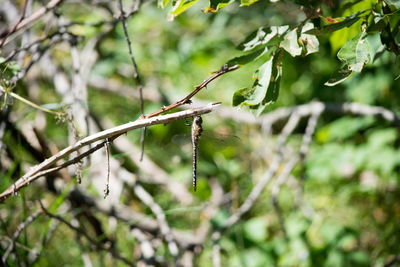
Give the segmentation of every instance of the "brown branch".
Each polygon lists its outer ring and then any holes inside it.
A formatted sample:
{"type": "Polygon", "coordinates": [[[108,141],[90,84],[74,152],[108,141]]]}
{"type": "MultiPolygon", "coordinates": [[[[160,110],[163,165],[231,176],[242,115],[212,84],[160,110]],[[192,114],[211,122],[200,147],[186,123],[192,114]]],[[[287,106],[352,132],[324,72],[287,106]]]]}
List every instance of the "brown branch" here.
{"type": "MultiPolygon", "coordinates": [[[[122,0],[119,0],[118,3],[121,14],[120,18],[121,18],[125,39],[127,43],[129,55],[131,60],[134,72],[134,77],[136,81],[139,88],[140,104],[140,110],[142,115],[144,115],[144,111],[143,90],[143,85],[139,73],[136,61],[134,57],[128,32],[125,14],[123,10],[122,0]]],[[[137,0],[136,3],[134,10],[138,9],[141,3],[141,0],[137,0]]]]}
{"type": "MultiPolygon", "coordinates": [[[[132,50],[131,42],[129,36],[127,28],[128,27],[124,13],[123,7],[122,0],[118,1],[120,11],[121,13],[121,20],[123,28],[125,39],[127,43],[129,55],[132,63],[133,69],[133,73],[134,79],[135,79],[139,89],[140,109],[141,115],[144,116],[144,107],[143,90],[143,86],[140,75],[139,74],[138,67],[134,56],[132,50]]],[[[145,137],[146,133],[146,127],[145,127],[143,128],[142,129],[142,133],[140,141],[141,143],[141,155],[140,159],[142,160],[143,159],[144,151],[145,137]]],[[[141,4],[141,0],[136,0],[135,7],[134,9],[138,9],[141,4]]]]}
{"type": "MultiPolygon", "coordinates": [[[[239,68],[238,64],[230,67],[222,66],[222,68],[200,84],[188,95],[179,101],[150,114],[146,116],[142,116],[135,121],[112,128],[89,136],[62,150],[58,153],[47,159],[41,163],[35,166],[0,195],[0,202],[11,196],[28,184],[43,175],[60,169],[60,167],[56,167],[52,169],[47,169],[60,160],[85,146],[90,145],[97,141],[108,138],[111,142],[119,136],[131,130],[145,127],[157,124],[164,124],[175,120],[203,114],[211,112],[215,107],[220,105],[220,103],[216,103],[210,104],[202,108],[193,109],[174,113],[153,118],[154,117],[180,106],[189,103],[191,98],[198,93],[201,89],[205,87],[212,81],[224,74],[239,68]]],[[[95,150],[89,149],[93,152],[101,147],[95,146],[95,150]]],[[[74,160],[75,161],[82,158],[81,156],[77,156],[74,160]]]]}
{"type": "Polygon", "coordinates": [[[44,208],[43,204],[39,201],[40,204],[42,209],[43,213],[49,217],[55,219],[60,222],[64,224],[77,233],[85,237],[90,243],[94,245],[96,249],[107,251],[115,258],[122,261],[127,264],[131,266],[135,266],[134,263],[129,260],[118,253],[113,247],[109,247],[104,244],[103,244],[92,238],[83,230],[73,225],[60,216],[55,214],[50,213],[46,208],[44,208]]]}
{"type": "Polygon", "coordinates": [[[163,237],[168,244],[168,248],[172,256],[175,258],[178,256],[179,250],[177,245],[174,239],[170,228],[167,222],[165,214],[161,207],[157,204],[149,193],[139,184],[134,184],[133,188],[136,195],[144,204],[148,206],[155,215],[159,225],[160,232],[163,237]]]}
{"type": "Polygon", "coordinates": [[[149,114],[150,115],[145,116],[146,118],[150,118],[158,115],[173,109],[182,105],[190,103],[190,99],[195,95],[202,89],[207,86],[210,82],[214,80],[220,76],[231,71],[238,69],[240,67],[237,65],[236,65],[226,68],[222,68],[217,72],[212,75],[212,76],[205,80],[200,84],[196,86],[194,90],[188,95],[182,99],[173,104],[170,105],[166,107],[164,107],[157,111],[149,114]]]}
{"type": "Polygon", "coordinates": [[[42,213],[41,209],[30,216],[23,222],[18,226],[16,231],[14,234],[10,244],[3,256],[2,259],[3,264],[5,264],[9,255],[13,250],[15,246],[16,241],[18,238],[21,232],[31,223],[42,213]]]}
{"type": "Polygon", "coordinates": [[[110,140],[106,139],[104,144],[106,156],[107,164],[107,169],[106,182],[106,186],[104,190],[104,198],[105,198],[109,195],[110,189],[109,189],[110,171],[110,154],[109,141],[110,140]]]}
{"type": "Polygon", "coordinates": [[[45,14],[45,13],[54,8],[62,2],[64,0],[51,0],[46,6],[41,8],[34,13],[28,17],[24,19],[19,21],[13,28],[6,32],[8,33],[6,33],[1,34],[3,35],[5,34],[5,36],[2,40],[0,47],[2,47],[8,37],[12,35],[14,33],[25,27],[31,23],[37,20],[45,14]]]}
{"type": "Polygon", "coordinates": [[[277,151],[269,168],[260,179],[254,187],[243,204],[239,208],[238,210],[231,215],[228,219],[226,223],[222,228],[224,230],[229,228],[239,221],[242,215],[249,211],[265,187],[271,180],[274,176],[278,170],[282,160],[282,152],[285,143],[288,137],[293,131],[298,124],[300,119],[301,118],[299,114],[295,112],[291,116],[278,138],[278,144],[277,151]]]}
{"type": "Polygon", "coordinates": [[[119,136],[129,131],[136,129],[158,124],[165,124],[180,119],[182,119],[211,112],[215,107],[219,106],[219,103],[213,103],[204,107],[183,111],[165,115],[161,115],[153,118],[143,118],[106,130],[97,133],[89,136],[62,150],[60,152],[45,160],[41,163],[31,168],[31,170],[21,177],[11,186],[0,195],[0,202],[11,196],[22,188],[35,180],[41,176],[50,172],[56,171],[78,161],[89,154],[104,146],[105,141],[91,149],[83,153],[67,163],[62,164],[62,167],[60,166],[48,169],[58,161],[86,146],[108,138],[111,142],[119,136]]]}
{"type": "Polygon", "coordinates": [[[27,5],[29,0],[25,0],[24,6],[23,7],[21,16],[17,23],[15,24],[11,30],[9,30],[5,37],[1,40],[0,44],[0,48],[2,47],[9,36],[13,33],[24,18],[25,17],[27,5]]]}
{"type": "MultiPolygon", "coordinates": [[[[136,211],[130,207],[120,203],[111,203],[110,201],[98,198],[94,198],[86,194],[79,189],[75,189],[69,196],[70,198],[79,203],[80,207],[88,207],[88,208],[101,213],[108,217],[112,217],[131,226],[132,228],[138,228],[144,232],[150,233],[154,235],[160,233],[160,227],[158,221],[149,216],[136,211]]],[[[204,239],[189,231],[185,231],[172,228],[171,231],[173,238],[182,250],[187,249],[191,247],[198,246],[204,243],[204,239]]]]}

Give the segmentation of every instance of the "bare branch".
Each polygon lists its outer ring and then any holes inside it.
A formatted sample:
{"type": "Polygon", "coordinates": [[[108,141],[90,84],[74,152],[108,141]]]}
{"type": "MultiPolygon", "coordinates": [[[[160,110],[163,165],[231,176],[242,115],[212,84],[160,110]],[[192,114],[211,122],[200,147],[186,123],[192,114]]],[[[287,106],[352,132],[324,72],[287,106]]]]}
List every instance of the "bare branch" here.
{"type": "Polygon", "coordinates": [[[286,164],[284,169],[281,174],[278,178],[272,190],[271,197],[272,203],[274,208],[277,213],[280,224],[286,238],[287,236],[283,214],[278,202],[278,196],[282,185],[286,183],[289,177],[291,172],[299,160],[303,160],[308,150],[318,119],[321,113],[321,109],[312,114],[313,115],[309,118],[305,133],[303,136],[303,141],[300,150],[299,155],[294,157],[286,164]]]}
{"type": "Polygon", "coordinates": [[[273,177],[277,171],[279,167],[282,160],[282,150],[287,138],[293,131],[297,125],[299,121],[300,117],[298,113],[293,113],[278,138],[278,146],[277,151],[267,171],[260,179],[254,187],[249,195],[243,204],[239,208],[236,212],[231,215],[222,229],[227,229],[236,223],[241,217],[245,213],[253,206],[256,200],[268,182],[270,182],[273,177]]]}
{"type": "MultiPolygon", "coordinates": [[[[93,209],[108,216],[113,217],[122,222],[128,223],[132,227],[138,228],[144,232],[157,233],[160,231],[159,224],[157,221],[144,214],[136,212],[130,207],[126,206],[122,204],[113,204],[106,200],[102,199],[95,199],[91,197],[76,188],[71,194],[70,197],[79,202],[79,204],[93,209]]],[[[200,245],[205,241],[194,234],[181,230],[171,229],[171,232],[175,241],[178,242],[180,248],[185,249],[194,246],[200,245]]]]}
{"type": "Polygon", "coordinates": [[[224,74],[235,70],[239,68],[239,65],[235,65],[228,68],[222,68],[217,72],[197,86],[195,88],[191,93],[182,99],[173,104],[170,105],[166,107],[161,108],[161,109],[146,116],[148,118],[156,116],[163,113],[180,106],[187,104],[191,102],[190,99],[195,95],[202,89],[204,88],[211,82],[217,78],[224,74]]]}
{"type": "Polygon", "coordinates": [[[143,258],[145,262],[144,261],[145,266],[153,266],[148,264],[153,261],[153,258],[155,254],[155,252],[148,238],[141,230],[137,228],[133,228],[131,232],[135,238],[139,241],[143,258]]]}
{"type": "MultiPolygon", "coordinates": [[[[47,159],[41,163],[31,168],[25,175],[18,179],[15,183],[2,193],[0,195],[0,202],[9,197],[22,188],[40,177],[36,175],[43,171],[50,167],[58,161],[83,147],[108,138],[111,142],[113,140],[122,134],[132,130],[158,124],[165,124],[176,120],[203,114],[211,112],[216,107],[220,105],[217,103],[213,103],[203,107],[159,116],[151,118],[141,119],[131,122],[94,134],[82,139],[76,143],[62,150],[58,153],[47,159]]],[[[92,152],[102,147],[102,145],[94,150],[92,147],[92,152]]],[[[86,153],[82,153],[82,155],[87,155],[86,153]]]]}
{"type": "Polygon", "coordinates": [[[13,33],[24,18],[25,16],[27,7],[29,0],[25,0],[25,1],[22,12],[21,16],[17,23],[13,26],[13,28],[9,30],[5,37],[1,40],[0,45],[0,49],[3,46],[8,37],[9,36],[13,33]]]}
{"type": "Polygon", "coordinates": [[[134,267],[134,263],[129,260],[118,253],[113,247],[109,247],[104,244],[103,244],[92,238],[83,230],[73,225],[60,216],[51,213],[45,208],[44,207],[42,203],[40,201],[40,204],[42,208],[42,212],[44,212],[48,217],[53,218],[69,227],[70,229],[83,236],[92,244],[98,249],[102,250],[107,251],[115,258],[122,261],[127,264],[134,267]]]}
{"type": "Polygon", "coordinates": [[[213,247],[212,254],[212,258],[213,266],[216,267],[221,267],[220,250],[221,249],[220,246],[219,241],[221,237],[221,233],[218,231],[217,231],[212,234],[213,247]]]}
{"type": "MultiPolygon", "coordinates": [[[[121,18],[125,39],[127,43],[129,53],[132,64],[133,65],[134,77],[138,86],[139,90],[140,107],[141,115],[144,116],[144,107],[143,90],[143,86],[136,62],[132,50],[131,43],[127,29],[127,24],[123,9],[122,0],[119,0],[118,3],[119,3],[119,7],[121,14],[121,18]]],[[[142,134],[140,142],[141,142],[141,155],[140,159],[142,160],[143,159],[144,151],[144,147],[146,131],[146,127],[145,126],[142,130],[142,134]]],[[[134,9],[138,9],[141,3],[141,0],[136,0],[136,4],[134,9]]]]}
{"type": "Polygon", "coordinates": [[[0,48],[5,43],[5,39],[6,39],[14,33],[25,27],[33,22],[37,20],[45,14],[50,10],[51,10],[61,3],[64,0],[51,0],[46,6],[41,8],[28,17],[19,22],[11,29],[6,33],[0,34],[7,36],[3,38],[0,48]]]}
{"type": "Polygon", "coordinates": [[[225,106],[221,106],[216,114],[224,118],[228,118],[238,122],[265,125],[272,125],[279,121],[287,119],[293,112],[297,112],[302,117],[306,117],[318,112],[340,114],[347,114],[363,116],[374,116],[379,117],[389,122],[396,127],[400,128],[400,120],[394,112],[379,106],[373,106],[357,103],[327,103],[316,101],[314,101],[309,103],[292,107],[279,108],[258,117],[255,117],[252,113],[234,108],[225,106]]]}
{"type": "Polygon", "coordinates": [[[110,170],[110,154],[109,156],[110,151],[109,146],[109,142],[107,138],[106,141],[104,144],[106,154],[107,166],[106,186],[104,192],[104,198],[106,198],[109,194],[110,190],[109,188],[110,170]]]}
{"type": "Polygon", "coordinates": [[[44,213],[40,210],[30,216],[23,222],[17,227],[17,229],[14,234],[10,244],[3,256],[2,259],[3,264],[5,264],[9,255],[14,249],[16,240],[17,240],[21,232],[41,214],[44,213]]]}
{"type": "Polygon", "coordinates": [[[138,184],[134,184],[134,191],[138,198],[142,200],[152,211],[156,216],[158,223],[159,223],[160,231],[162,235],[168,244],[168,248],[172,256],[177,257],[179,252],[177,245],[173,238],[170,228],[166,220],[165,214],[164,213],[162,209],[154,200],[151,196],[143,187],[138,184]]]}

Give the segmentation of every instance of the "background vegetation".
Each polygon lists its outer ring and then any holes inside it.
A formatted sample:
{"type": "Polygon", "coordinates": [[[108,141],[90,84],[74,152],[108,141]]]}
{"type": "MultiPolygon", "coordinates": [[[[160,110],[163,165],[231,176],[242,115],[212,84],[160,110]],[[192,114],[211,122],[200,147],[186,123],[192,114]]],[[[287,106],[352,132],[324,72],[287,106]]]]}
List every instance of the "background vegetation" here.
{"type": "Polygon", "coordinates": [[[143,86],[144,114],[148,114],[183,98],[214,72],[235,66],[240,68],[224,74],[199,92],[185,109],[203,106],[210,102],[222,102],[222,106],[203,116],[205,133],[199,144],[198,181],[197,193],[192,191],[192,152],[189,119],[147,127],[143,158],[140,162],[141,130],[128,132],[83,160],[36,180],[2,200],[0,215],[1,231],[0,249],[3,261],[10,266],[107,266],[111,265],[168,266],[396,266],[399,262],[400,224],[399,189],[399,82],[400,2],[394,0],[334,1],[209,1],[87,1],[2,1],[0,8],[1,57],[0,62],[1,113],[0,132],[0,191],[4,192],[32,167],[86,136],[136,119],[142,115],[139,90],[143,86]],[[110,194],[104,196],[108,171],[110,194]]]}

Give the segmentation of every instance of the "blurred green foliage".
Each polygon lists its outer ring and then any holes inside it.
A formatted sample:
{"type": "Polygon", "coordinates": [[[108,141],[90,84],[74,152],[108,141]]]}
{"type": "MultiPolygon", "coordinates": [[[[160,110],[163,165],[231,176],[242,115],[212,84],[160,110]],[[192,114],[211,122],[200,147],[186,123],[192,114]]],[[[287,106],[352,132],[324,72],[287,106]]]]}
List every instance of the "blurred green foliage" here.
{"type": "MultiPolygon", "coordinates": [[[[160,1],[156,3],[145,3],[137,14],[128,20],[128,28],[136,61],[145,84],[158,92],[166,103],[145,102],[145,114],[180,99],[225,63],[242,65],[240,69],[220,78],[198,94],[197,98],[250,109],[257,115],[279,108],[308,103],[315,99],[327,102],[356,102],[384,107],[399,114],[399,64],[397,51],[399,44],[399,6],[396,1],[323,1],[321,12],[309,20],[313,23],[301,25],[307,17],[298,4],[304,5],[306,10],[313,10],[319,1],[239,1],[211,0],[208,7],[201,1],[160,1]],[[392,8],[388,14],[384,7],[392,8]]],[[[285,222],[282,226],[271,201],[270,190],[265,190],[253,207],[220,241],[223,263],[229,266],[379,266],[398,254],[400,213],[399,171],[400,167],[399,130],[376,118],[329,114],[321,117],[304,166],[296,168],[292,174],[303,190],[303,200],[311,209],[305,212],[292,187],[284,184],[277,198],[285,222]]],[[[241,137],[235,145],[220,144],[204,136],[200,142],[198,193],[194,194],[198,205],[210,199],[211,191],[207,180],[215,177],[234,200],[231,206],[222,206],[210,222],[216,227],[222,226],[230,215],[245,199],[270,162],[264,156],[269,144],[275,145],[275,138],[265,141],[258,127],[220,119],[205,115],[205,129],[215,133],[220,131],[241,137]]],[[[190,144],[173,144],[174,137],[191,131],[182,120],[165,126],[161,125],[148,128],[145,153],[175,180],[190,185],[192,158],[190,144]]],[[[122,27],[119,23],[114,29],[107,33],[97,47],[99,58],[90,75],[98,75],[132,87],[136,86],[131,74],[131,66],[122,27]]],[[[74,239],[74,233],[63,225],[50,240],[35,266],[82,265],[81,255],[85,252],[92,256],[94,265],[100,265],[106,253],[93,255],[88,245],[74,239]]],[[[108,117],[118,124],[134,120],[140,115],[139,104],[125,97],[91,87],[89,91],[89,110],[98,117],[108,117]]],[[[170,227],[191,231],[201,222],[201,207],[180,207],[169,193],[151,184],[144,186],[166,212],[170,227]]],[[[70,20],[88,23],[101,21],[106,14],[88,5],[67,3],[59,11],[70,20]]],[[[48,114],[46,129],[47,136],[61,147],[66,146],[67,127],[48,114]]],[[[34,222],[32,228],[24,234],[24,245],[29,246],[32,240],[45,240],[49,222],[43,219],[34,222]]],[[[119,224],[112,234],[119,240],[118,249],[128,256],[136,240],[128,237],[125,225],[119,224]]],[[[75,25],[69,30],[83,38],[80,47],[102,31],[102,27],[75,25]]],[[[51,85],[43,81],[39,98],[42,103],[54,103],[58,98],[51,85]]],[[[1,170],[1,189],[5,189],[12,178],[18,176],[20,165],[16,162],[6,171],[1,170]]],[[[72,70],[69,55],[61,48],[55,47],[49,52],[59,60],[60,67],[72,70]]],[[[211,266],[212,245],[210,240],[197,259],[196,266],[211,266]]],[[[298,149],[306,125],[303,121],[289,141],[298,149]]],[[[16,226],[27,217],[20,214],[2,219],[3,226],[16,226]]],[[[65,195],[45,195],[55,213],[65,195]]],[[[124,154],[113,154],[132,173],[137,169],[124,154]]],[[[2,210],[21,209],[21,197],[8,201],[2,210]]],[[[10,146],[18,147],[18,140],[8,130],[2,140],[10,146]]],[[[144,213],[152,214],[144,205],[135,203],[129,195],[122,199],[144,213]]],[[[26,151],[14,150],[20,162],[34,162],[26,151]]],[[[39,190],[26,190],[21,193],[28,199],[38,199],[39,190]]],[[[138,144],[140,131],[126,135],[132,142],[138,144]]],[[[26,112],[27,106],[13,104],[13,110],[26,112]]],[[[157,251],[160,257],[170,257],[167,248],[157,251]]],[[[24,95],[27,85],[21,84],[19,89],[24,95]]],[[[4,76],[10,70],[0,65],[4,76]]]]}

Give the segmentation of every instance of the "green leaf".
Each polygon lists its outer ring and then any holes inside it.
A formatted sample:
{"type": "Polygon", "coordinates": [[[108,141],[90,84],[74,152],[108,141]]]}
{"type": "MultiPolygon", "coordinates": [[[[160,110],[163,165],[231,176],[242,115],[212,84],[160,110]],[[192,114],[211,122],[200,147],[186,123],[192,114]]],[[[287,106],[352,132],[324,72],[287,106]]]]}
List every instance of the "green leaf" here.
{"type": "Polygon", "coordinates": [[[346,67],[347,68],[340,69],[336,72],[333,75],[324,85],[329,86],[334,86],[341,83],[345,81],[350,77],[351,77],[354,72],[349,69],[346,67]]]}
{"type": "Polygon", "coordinates": [[[245,41],[240,44],[237,48],[243,51],[250,51],[264,47],[279,44],[283,39],[284,34],[286,33],[289,28],[288,24],[283,26],[274,26],[267,28],[260,28],[252,33],[246,37],[245,41]]]}
{"type": "Polygon", "coordinates": [[[384,16],[379,14],[376,14],[371,22],[368,27],[367,30],[368,33],[375,32],[379,32],[383,31],[383,30],[386,26],[387,25],[385,21],[384,16]]]}
{"type": "Polygon", "coordinates": [[[285,222],[286,230],[287,228],[287,233],[289,237],[294,239],[299,236],[300,236],[306,232],[310,224],[309,221],[308,221],[299,215],[295,213],[291,213],[285,222]]]}
{"type": "Polygon", "coordinates": [[[280,80],[282,76],[282,66],[281,62],[282,56],[282,50],[280,50],[274,58],[273,62],[272,75],[269,87],[267,91],[267,94],[265,99],[264,100],[264,105],[268,105],[273,103],[278,99],[280,86],[280,80]]]}
{"type": "Polygon", "coordinates": [[[349,69],[358,72],[360,72],[367,63],[372,60],[371,54],[372,55],[370,46],[368,40],[364,37],[368,36],[364,33],[359,33],[352,39],[347,41],[344,45],[339,51],[337,56],[340,60],[348,65],[349,69]]]}
{"type": "Polygon", "coordinates": [[[209,6],[201,11],[205,12],[203,13],[214,13],[218,11],[220,9],[233,2],[235,0],[210,0],[209,6]]]}
{"type": "Polygon", "coordinates": [[[319,35],[333,32],[341,29],[345,27],[350,27],[360,19],[360,15],[366,12],[368,10],[365,10],[361,11],[346,17],[341,21],[337,23],[333,23],[319,29],[313,28],[304,33],[310,34],[314,34],[319,35]]]}
{"type": "Polygon", "coordinates": [[[354,136],[358,132],[371,126],[375,121],[373,117],[366,116],[366,117],[359,118],[343,117],[327,125],[321,129],[317,132],[316,136],[319,141],[328,142],[336,142],[345,140],[354,136]]]}
{"type": "Polygon", "coordinates": [[[235,91],[235,92],[232,99],[232,104],[233,106],[237,106],[241,104],[246,101],[247,98],[249,98],[252,92],[252,88],[242,88],[235,91]]]}
{"type": "Polygon", "coordinates": [[[255,217],[245,222],[243,226],[244,234],[245,237],[250,240],[256,243],[260,243],[266,240],[266,239],[268,235],[267,228],[268,224],[266,219],[262,217],[255,217]]]}
{"type": "Polygon", "coordinates": [[[163,8],[161,9],[165,8],[165,7],[169,2],[170,0],[158,0],[157,3],[158,8],[163,8]]]}
{"type": "MultiPolygon", "coordinates": [[[[182,1],[177,1],[176,4],[170,12],[170,15],[174,16],[178,16],[179,15],[185,11],[197,2],[199,0],[188,0],[190,1],[180,0],[182,1]]],[[[170,0],[162,0],[167,2],[170,0]]]]}
{"type": "Polygon", "coordinates": [[[302,29],[302,33],[299,40],[305,49],[305,53],[306,55],[320,51],[319,50],[319,42],[316,36],[315,35],[307,34],[303,33],[308,31],[308,30],[313,28],[315,26],[311,23],[307,23],[302,29]]]}
{"type": "Polygon", "coordinates": [[[281,47],[283,48],[293,56],[293,57],[301,55],[302,49],[299,45],[297,36],[297,32],[296,28],[285,35],[284,39],[280,44],[281,47]]]}
{"type": "Polygon", "coordinates": [[[267,49],[263,48],[242,56],[236,57],[230,60],[226,63],[228,66],[229,67],[236,65],[237,65],[241,66],[246,64],[255,60],[268,51],[267,49]]]}
{"type": "Polygon", "coordinates": [[[271,58],[271,59],[262,65],[255,73],[255,77],[256,81],[251,94],[248,94],[248,96],[246,100],[243,104],[250,105],[256,105],[258,104],[265,98],[270,81],[271,77],[272,70],[273,58],[271,58]]]}
{"type": "Polygon", "coordinates": [[[248,6],[258,1],[259,0],[241,0],[241,5],[239,6],[248,6]]]}
{"type": "Polygon", "coordinates": [[[255,72],[255,76],[256,80],[251,88],[243,88],[236,91],[233,96],[233,106],[242,105],[246,105],[253,109],[257,109],[257,114],[259,114],[264,110],[265,106],[274,102],[277,100],[279,93],[280,79],[282,75],[282,69],[281,62],[282,50],[280,50],[266,62],[255,72]]]}
{"type": "Polygon", "coordinates": [[[227,222],[229,218],[229,214],[225,211],[221,209],[219,209],[211,219],[211,222],[214,226],[219,227],[223,227],[227,222]]]}
{"type": "Polygon", "coordinates": [[[57,213],[58,208],[63,204],[67,195],[68,194],[75,183],[75,180],[70,181],[64,190],[51,204],[47,209],[49,212],[53,213],[57,213]]]}
{"type": "Polygon", "coordinates": [[[396,8],[400,8],[400,0],[385,0],[385,1],[388,5],[392,5],[396,7],[396,8]]]}

